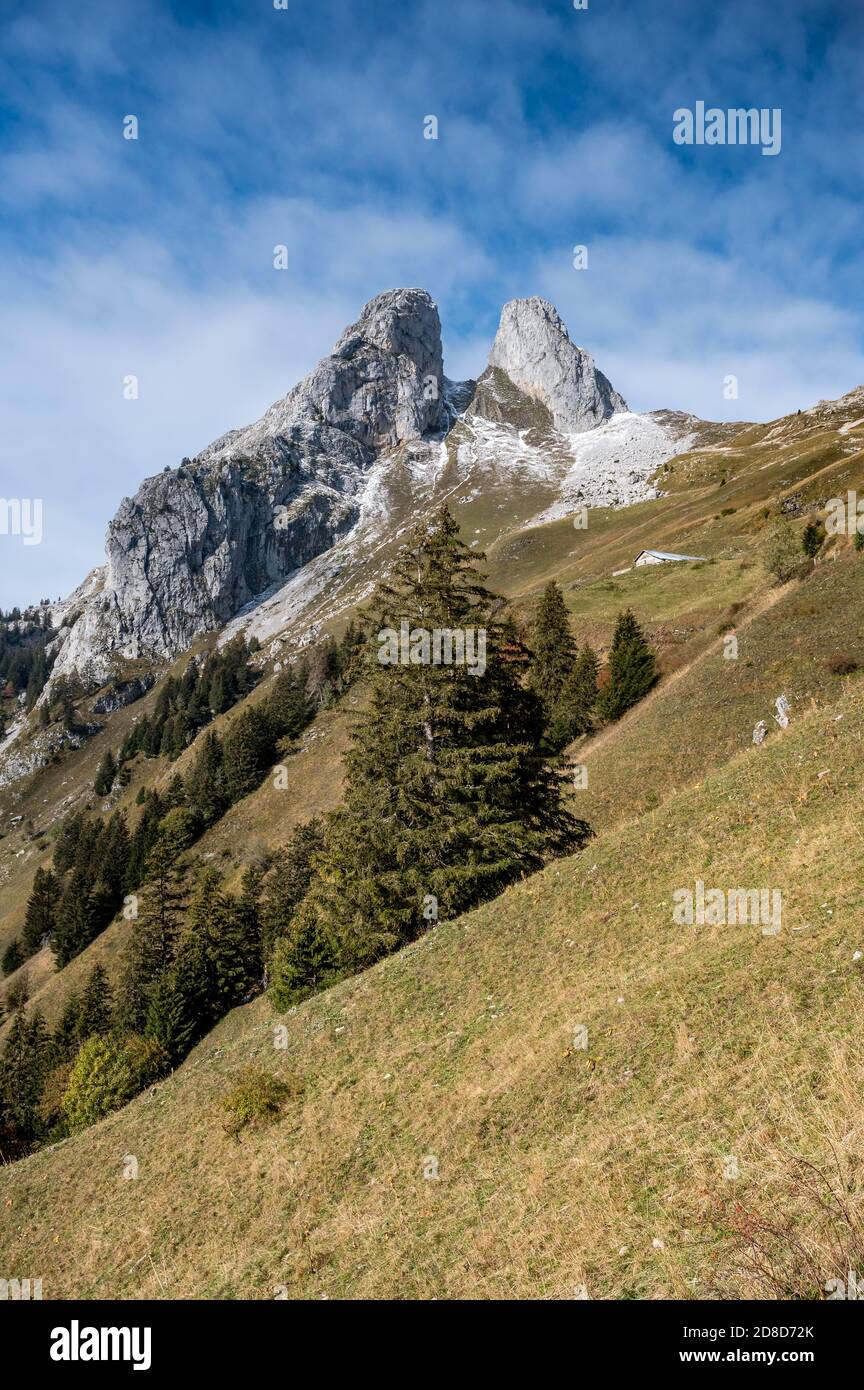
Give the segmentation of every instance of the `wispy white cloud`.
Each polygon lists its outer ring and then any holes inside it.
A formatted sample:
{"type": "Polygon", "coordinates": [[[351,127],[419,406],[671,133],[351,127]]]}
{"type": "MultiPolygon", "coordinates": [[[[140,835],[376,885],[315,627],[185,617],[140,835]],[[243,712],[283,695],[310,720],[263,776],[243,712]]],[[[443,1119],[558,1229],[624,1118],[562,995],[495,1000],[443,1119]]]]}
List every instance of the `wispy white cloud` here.
{"type": "Polygon", "coordinates": [[[242,3],[168,5],[160,0],[88,0],[82,7],[46,0],[37,8],[18,0],[6,21],[0,77],[8,119],[0,148],[0,283],[12,352],[0,383],[4,492],[45,497],[46,543],[15,555],[15,576],[4,575],[0,603],[70,588],[101,555],[103,530],[119,499],[149,474],[256,416],[314,364],[371,295],[396,284],[424,285],[440,300],[449,375],[460,378],[481,371],[504,299],[541,292],[557,302],[575,337],[636,407],[676,406],[717,418],[766,418],[848,389],[863,378],[858,232],[864,101],[859,80],[863,27],[843,5],[821,16],[807,0],[788,0],[781,25],[769,0],[735,0],[716,8],[679,0],[648,7],[631,0],[578,12],[559,0],[464,0],[452,15],[435,0],[322,0],[282,12],[242,3]],[[671,111],[698,98],[729,104],[784,105],[784,150],[775,161],[748,149],[681,151],[671,143],[671,111]],[[124,142],[120,122],[127,112],[140,116],[141,139],[124,142]],[[140,399],[124,401],[121,380],[131,372],[140,378],[140,399]],[[740,377],[739,401],[725,401],[721,383],[730,372],[740,377]],[[589,245],[589,271],[571,269],[575,243],[589,245]],[[289,247],[289,270],[271,268],[276,243],[289,247]],[[423,141],[425,115],[439,117],[439,140],[423,141]]]}

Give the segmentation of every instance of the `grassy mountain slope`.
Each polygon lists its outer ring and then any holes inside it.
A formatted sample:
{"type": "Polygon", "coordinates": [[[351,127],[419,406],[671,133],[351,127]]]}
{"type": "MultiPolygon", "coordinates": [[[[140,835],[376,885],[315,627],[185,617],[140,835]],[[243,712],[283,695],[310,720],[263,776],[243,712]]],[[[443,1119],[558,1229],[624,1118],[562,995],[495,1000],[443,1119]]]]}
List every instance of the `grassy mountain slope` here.
{"type": "MultiPolygon", "coordinates": [[[[618,724],[570,752],[589,769],[589,786],[573,798],[599,834],[581,857],[561,862],[377,967],[274,1021],[264,1000],[230,1014],[168,1081],[90,1131],[0,1172],[0,1240],[16,1266],[43,1274],[46,1295],[203,1297],[344,1296],[569,1296],[583,1283],[593,1298],[817,1294],[825,1280],[860,1264],[861,1000],[862,845],[859,826],[862,675],[833,675],[833,655],[864,663],[864,560],[845,538],[831,543],[808,578],[772,588],[759,557],[767,526],[784,501],[803,510],[864,483],[860,400],[853,396],[675,459],[662,498],[620,511],[591,512],[587,532],[563,520],[492,539],[489,580],[529,616],[543,582],[559,579],[578,635],[606,649],[618,610],[631,605],[661,653],[661,686],[618,724]],[[772,939],[753,926],[682,928],[671,921],[671,892],[699,878],[725,886],[780,888],[784,932],[772,939]],[[303,1087],[273,1128],[228,1138],[219,1101],[251,1058],[303,1087]],[[647,546],[706,555],[706,562],[613,574],[647,546]],[[792,701],[792,727],[776,730],[772,702],[782,693],[792,701]],[[747,1253],[755,1230],[770,1252],[760,1276],[747,1253]],[[780,1230],[779,1210],[800,1226],[800,1247],[780,1230]],[[288,1051],[273,1049],[273,1021],[288,1026],[288,1051]],[[138,1156],[139,1180],[122,1180],[122,1158],[138,1156]],[[762,749],[750,742],[758,718],[772,728],[762,749]],[[723,659],[725,632],[738,635],[738,660],[723,659]],[[578,1024],[589,1028],[588,1054],[571,1044],[578,1024]],[[724,1181],[722,1161],[734,1156],[741,1177],[724,1181]],[[423,1179],[428,1156],[436,1156],[441,1177],[423,1179]],[[832,1186],[848,1213],[834,1222],[832,1186]]],[[[0,942],[17,933],[36,864],[50,862],[50,829],[72,805],[94,804],[92,778],[102,753],[156,697],[116,713],[83,749],[1,794],[0,942]]],[[[296,823],[339,802],[348,708],[321,713],[288,763],[288,790],[268,779],[197,844],[232,879],[261,848],[282,844],[296,823]]],[[[26,965],[34,998],[51,1022],[97,958],[113,970],[129,926],[116,922],[59,975],[47,950],[26,965]]],[[[167,782],[175,768],[146,760],[120,801],[134,818],[137,787],[167,782]]],[[[461,522],[484,526],[481,494],[456,510],[461,522]]]]}
{"type": "Polygon", "coordinates": [[[748,1267],[746,1232],[759,1225],[787,1292],[818,1295],[809,1256],[826,1279],[845,1272],[861,1222],[862,1060],[862,852],[860,825],[862,716],[859,684],[824,708],[810,706],[782,736],[734,755],[727,765],[633,822],[600,835],[582,856],[558,863],[373,969],[275,1020],[263,1000],[231,1014],[172,1078],[90,1131],[0,1172],[0,1216],[7,1261],[43,1273],[46,1296],[272,1297],[282,1285],[290,1297],[568,1297],[583,1283],[592,1297],[671,1297],[774,1292],[748,1267]],[[783,932],[768,938],[755,926],[680,927],[672,921],[672,892],[700,877],[710,884],[779,887],[783,894],[783,932]],[[223,1130],[219,1100],[251,1059],[303,1087],[273,1127],[231,1138],[223,1130]],[[796,1224],[801,1250],[773,1226],[777,1204],[796,1224]],[[841,1192],[848,1219],[829,1220],[832,1188],[841,1192]],[[139,1178],[122,1180],[124,1155],[138,1157],[139,1178]],[[287,1026],[288,1050],[274,1048],[273,1022],[287,1026]],[[588,1051],[572,1046],[579,1024],[588,1028],[588,1051]],[[431,1155],[438,1159],[438,1180],[423,1178],[431,1155]],[[738,1165],[738,1179],[723,1179],[730,1155],[738,1165]]]}

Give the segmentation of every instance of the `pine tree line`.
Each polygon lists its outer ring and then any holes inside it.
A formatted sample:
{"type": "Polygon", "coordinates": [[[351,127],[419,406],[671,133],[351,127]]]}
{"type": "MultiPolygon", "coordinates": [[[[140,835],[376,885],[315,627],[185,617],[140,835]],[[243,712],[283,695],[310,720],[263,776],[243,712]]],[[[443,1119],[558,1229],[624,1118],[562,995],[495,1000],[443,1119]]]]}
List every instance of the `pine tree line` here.
{"type": "Polygon", "coordinates": [[[9,974],[45,945],[50,945],[59,969],[78,954],[108,925],[116,914],[129,887],[130,838],[124,815],[116,811],[106,822],[82,812],[70,816],[62,823],[55,845],[52,869],[37,869],[27,907],[22,935],[7,948],[1,961],[4,974],[9,974]]]}
{"type": "Polygon", "coordinates": [[[254,688],[257,676],[248,659],[259,647],[256,639],[247,644],[241,635],[221,648],[210,652],[202,659],[189,662],[182,676],[168,676],[160,688],[152,714],[137,721],[126,737],[115,762],[113,754],[109,751],[98,771],[95,786],[98,795],[105,795],[110,791],[116,774],[140,752],[149,757],[164,756],[174,761],[194,739],[199,729],[243,699],[254,688]]]}
{"type": "MultiPolygon", "coordinates": [[[[10,975],[46,944],[51,946],[59,969],[81,952],[109,924],[124,902],[145,879],[152,851],[167,817],[176,810],[181,811],[190,844],[237,802],[256,788],[277,757],[285,754],[311,720],[320,704],[345,690],[356,672],[361,633],[353,622],[339,643],[327,640],[307,658],[280,671],[266,700],[242,710],[230,723],[223,737],[208,730],[185,778],[176,773],[165,791],[142,788],[136,802],[142,808],[131,835],[123,814],[115,811],[107,821],[83,812],[71,814],[61,825],[55,844],[52,870],[37,869],[21,936],[9,945],[0,960],[4,975],[10,975]]],[[[236,648],[225,666],[214,666],[216,677],[239,668],[236,648]]]]}
{"type": "MultiPolygon", "coordinates": [[[[0,614],[0,698],[15,702],[23,693],[25,709],[31,710],[46,684],[53,660],[46,649],[56,635],[50,625],[49,609],[43,606],[39,609],[29,609],[23,614],[17,608],[6,614],[0,614]]],[[[5,725],[0,712],[0,736],[5,725]]]]}
{"type": "MultiPolygon", "coordinates": [[[[94,782],[95,793],[107,797],[118,779],[123,786],[130,780],[127,765],[139,752],[148,757],[164,756],[174,761],[213,718],[230,710],[252,690],[258,678],[248,659],[260,646],[254,637],[248,645],[241,636],[198,662],[190,662],[182,677],[169,677],[161,688],[152,714],[138,721],[125,739],[116,758],[111,748],[103,755],[94,782]]],[[[228,776],[227,801],[221,791],[217,797],[222,809],[204,818],[209,824],[235,800],[256,786],[256,775],[260,776],[259,756],[269,757],[269,744],[280,738],[294,738],[313,716],[315,710],[341,697],[353,678],[356,651],[362,638],[358,627],[352,620],[340,642],[327,637],[302,662],[280,674],[267,704],[269,724],[263,723],[260,710],[244,724],[245,770],[238,764],[228,776]]],[[[214,745],[210,743],[204,769],[214,760],[214,745]]],[[[229,743],[229,761],[239,751],[229,743]]]]}
{"type": "Polygon", "coordinates": [[[23,998],[14,1013],[0,1067],[0,1156],[10,1160],[92,1122],[128,1100],[180,1062],[189,1050],[224,1014],[260,990],[263,981],[262,932],[259,904],[263,868],[248,869],[238,894],[227,893],[215,868],[203,866],[194,877],[186,860],[189,830],[182,809],[176,808],[164,818],[149,857],[140,910],[125,957],[116,1000],[103,965],[95,964],[80,995],[71,995],[53,1032],[48,1031],[38,1010],[29,1015],[23,998]]]}
{"type": "MultiPolygon", "coordinates": [[[[0,1154],[12,1158],[94,1120],[124,1102],[176,1063],[224,1014],[264,985],[264,931],[273,942],[285,917],[284,892],[301,898],[306,850],[315,838],[315,827],[302,827],[274,870],[263,908],[259,902],[266,865],[246,871],[239,894],[228,893],[212,866],[195,871],[187,854],[198,835],[258,784],[276,756],[285,754],[321,705],[339,697],[355,677],[362,634],[353,622],[340,642],[324,641],[302,662],[279,672],[267,699],[238,713],[222,737],[207,731],[186,779],[176,774],[165,791],[141,789],[139,817],[131,834],[120,811],[105,819],[82,812],[67,816],[56,837],[52,869],[37,869],[21,935],[5,952],[1,966],[9,975],[44,945],[50,945],[60,968],[91,943],[126,901],[135,903],[130,946],[125,954],[116,1002],[102,965],[95,965],[81,996],[71,996],[52,1034],[37,1011],[28,1016],[26,979],[7,990],[5,1005],[13,1016],[0,1070],[0,1154]]],[[[225,673],[240,670],[234,652],[224,666],[211,668],[232,704],[239,688],[225,673]]],[[[167,708],[176,708],[175,695],[169,692],[167,708]]]]}

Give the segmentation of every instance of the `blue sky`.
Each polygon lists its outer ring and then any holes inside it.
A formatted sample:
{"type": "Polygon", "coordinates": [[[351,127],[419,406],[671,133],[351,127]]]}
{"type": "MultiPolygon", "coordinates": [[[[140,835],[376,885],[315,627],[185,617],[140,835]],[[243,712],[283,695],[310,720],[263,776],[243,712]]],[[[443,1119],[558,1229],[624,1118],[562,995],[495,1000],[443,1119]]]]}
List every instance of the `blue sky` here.
{"type": "Polygon", "coordinates": [[[104,526],[141,479],[257,416],[314,364],[371,295],[396,285],[424,285],[440,303],[448,376],[482,371],[503,301],[536,292],[556,302],[575,341],[588,349],[635,410],[677,406],[710,418],[768,419],[864,382],[860,215],[864,169],[864,9],[858,0],[735,0],[709,5],[687,0],[594,0],[578,12],[570,0],[286,0],[211,0],[5,0],[0,23],[0,285],[4,306],[0,384],[1,496],[44,499],[44,540],[37,547],[0,535],[0,607],[67,592],[103,557],[104,526]],[[782,108],[782,150],[774,159],[753,147],[679,147],[672,142],[673,111],[702,99],[709,105],[782,108]],[[275,244],[289,247],[288,270],[273,270],[275,244]],[[122,139],[124,116],[139,120],[138,141],[122,139]],[[573,270],[572,250],[587,245],[588,270],[573,270]],[[138,376],[139,399],[124,400],[123,379],[138,376]],[[427,115],[439,118],[438,140],[423,140],[427,115]],[[723,381],[738,376],[739,400],[724,399],[723,381]]]}

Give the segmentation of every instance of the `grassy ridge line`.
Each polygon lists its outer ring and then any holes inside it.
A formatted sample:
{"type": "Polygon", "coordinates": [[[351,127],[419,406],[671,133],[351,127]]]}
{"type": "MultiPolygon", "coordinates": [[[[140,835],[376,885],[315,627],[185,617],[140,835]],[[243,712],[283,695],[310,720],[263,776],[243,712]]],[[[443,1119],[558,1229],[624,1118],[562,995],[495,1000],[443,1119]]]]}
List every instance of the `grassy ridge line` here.
{"type": "Polygon", "coordinates": [[[712,1297],[719,1288],[765,1296],[744,1270],[726,1204],[767,1211],[777,1196],[819,1257],[829,1261],[819,1208],[807,1192],[790,1186],[790,1153],[844,1167],[848,1203],[861,1214],[860,1160],[862,976],[853,954],[861,943],[860,699],[849,690],[828,710],[810,707],[786,732],[629,825],[600,836],[580,858],[560,862],[371,970],[290,1012],[288,1052],[275,1051],[265,1002],[232,1013],[167,1083],[89,1131],[0,1173],[0,1219],[7,1262],[44,1277],[46,1297],[270,1297],[280,1285],[293,1297],[569,1297],[581,1282],[593,1297],[712,1297]],[[671,893],[698,877],[725,886],[780,886],[784,895],[784,931],[773,939],[751,926],[682,928],[671,921],[671,893]],[[229,1140],[219,1127],[218,1100],[249,1059],[303,1080],[306,1091],[274,1128],[229,1140]],[[141,1177],[130,1183],[120,1177],[123,1154],[138,1156],[141,1177]],[[742,1167],[738,1182],[723,1182],[722,1161],[733,1153],[742,1167]],[[589,1029],[588,1054],[570,1046],[578,1023],[589,1029]],[[432,1154],[440,1163],[439,1181],[423,1180],[423,1163],[432,1154]]]}

